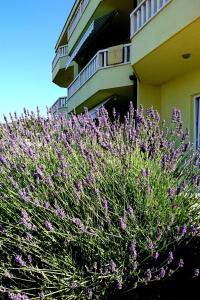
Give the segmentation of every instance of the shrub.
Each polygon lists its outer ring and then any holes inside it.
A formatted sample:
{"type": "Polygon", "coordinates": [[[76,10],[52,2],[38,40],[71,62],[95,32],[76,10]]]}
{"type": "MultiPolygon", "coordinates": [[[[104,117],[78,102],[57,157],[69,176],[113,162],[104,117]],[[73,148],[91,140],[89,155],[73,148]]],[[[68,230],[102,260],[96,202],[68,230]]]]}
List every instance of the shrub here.
{"type": "MultiPolygon", "coordinates": [[[[184,267],[184,261],[175,254],[177,246],[191,239],[198,231],[199,213],[198,196],[200,185],[200,163],[199,154],[194,152],[189,143],[188,131],[184,130],[179,110],[174,110],[171,129],[160,123],[159,112],[149,109],[145,118],[142,108],[135,112],[132,105],[122,124],[118,115],[113,111],[113,121],[109,119],[107,111],[103,108],[98,112],[96,121],[92,119],[87,112],[83,115],[73,116],[67,120],[63,115],[53,120],[49,115],[46,119],[37,114],[27,112],[20,118],[13,118],[11,122],[6,121],[0,128],[0,256],[0,277],[2,294],[10,299],[105,299],[149,283],[156,280],[162,280],[171,275],[180,268],[184,267]]],[[[194,270],[196,276],[198,271],[194,270]]]]}

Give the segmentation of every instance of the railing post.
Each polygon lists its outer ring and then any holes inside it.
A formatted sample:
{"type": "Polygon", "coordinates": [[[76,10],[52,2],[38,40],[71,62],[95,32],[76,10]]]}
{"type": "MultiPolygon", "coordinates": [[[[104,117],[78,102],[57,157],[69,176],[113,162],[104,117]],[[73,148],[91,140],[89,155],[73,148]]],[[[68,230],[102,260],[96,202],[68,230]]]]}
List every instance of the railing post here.
{"type": "Polygon", "coordinates": [[[161,5],[161,1],[159,0],[157,0],[157,11],[160,9],[161,5]]]}
{"type": "Polygon", "coordinates": [[[151,16],[149,17],[152,17],[154,15],[155,11],[155,0],[151,0],[151,16]]]}
{"type": "Polygon", "coordinates": [[[137,30],[139,30],[140,26],[140,10],[138,10],[137,13],[137,30]]]}
{"type": "Polygon", "coordinates": [[[144,25],[145,21],[145,5],[144,3],[141,7],[141,26],[144,25]]]}
{"type": "Polygon", "coordinates": [[[150,4],[150,0],[147,0],[146,3],[146,19],[147,21],[150,17],[150,11],[151,7],[150,4]]]}

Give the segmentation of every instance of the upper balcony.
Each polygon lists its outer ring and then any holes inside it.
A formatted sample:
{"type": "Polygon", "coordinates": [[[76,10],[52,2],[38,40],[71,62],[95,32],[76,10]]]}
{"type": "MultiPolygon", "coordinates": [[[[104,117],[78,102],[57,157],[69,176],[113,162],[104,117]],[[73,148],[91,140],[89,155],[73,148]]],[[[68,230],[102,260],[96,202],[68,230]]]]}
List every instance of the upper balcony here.
{"type": "Polygon", "coordinates": [[[131,39],[133,51],[131,57],[131,63],[140,80],[148,84],[161,84],[179,75],[189,71],[200,65],[200,41],[199,37],[200,27],[200,0],[143,0],[131,14],[131,39]],[[187,57],[190,59],[183,59],[187,57]]]}
{"type": "Polygon", "coordinates": [[[54,103],[50,109],[50,113],[55,116],[55,115],[59,115],[57,114],[67,112],[67,97],[61,97],[57,99],[55,103],[54,103]]]}
{"type": "Polygon", "coordinates": [[[97,105],[106,99],[110,97],[115,94],[126,97],[128,94],[130,98],[131,96],[133,88],[133,83],[129,78],[132,73],[132,68],[130,64],[130,56],[131,48],[129,43],[125,45],[120,45],[106,49],[98,51],[96,54],[82,70],[70,85],[68,88],[68,113],[76,109],[76,113],[82,111],[85,105],[89,109],[97,105]]]}
{"type": "Polygon", "coordinates": [[[52,63],[52,81],[56,84],[62,87],[67,87],[67,86],[73,79],[73,68],[69,68],[66,72],[65,66],[68,60],[69,60],[68,51],[68,46],[66,45],[64,45],[59,47],[52,63]]]}
{"type": "Polygon", "coordinates": [[[70,23],[67,31],[68,35],[68,39],[70,38],[83,14],[90,0],[82,0],[77,8],[73,17],[70,23]]]}
{"type": "MultiPolygon", "coordinates": [[[[104,0],[76,0],[67,20],[61,33],[56,45],[56,49],[60,46],[64,44],[68,44],[68,52],[70,56],[71,56],[77,46],[85,33],[92,22],[97,20],[104,16],[108,15],[115,11],[118,13],[118,22],[116,25],[118,31],[119,29],[118,35],[124,35],[125,31],[128,38],[122,43],[129,42],[130,36],[129,32],[130,28],[129,24],[130,24],[129,18],[130,14],[134,7],[133,0],[126,0],[125,6],[122,1],[110,0],[102,1],[104,0]]],[[[106,23],[110,23],[110,19],[109,21],[106,23]]],[[[108,47],[103,45],[102,47],[108,47]]]]}

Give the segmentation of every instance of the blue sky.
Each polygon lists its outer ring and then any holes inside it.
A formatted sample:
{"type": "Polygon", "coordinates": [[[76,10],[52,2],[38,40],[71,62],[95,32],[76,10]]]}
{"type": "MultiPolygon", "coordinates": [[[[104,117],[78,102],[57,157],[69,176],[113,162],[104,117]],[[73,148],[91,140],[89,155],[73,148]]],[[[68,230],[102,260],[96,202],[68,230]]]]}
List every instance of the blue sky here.
{"type": "Polygon", "coordinates": [[[55,44],[73,4],[75,0],[0,0],[0,120],[3,114],[8,115],[9,112],[17,112],[19,115],[25,107],[31,110],[35,110],[36,106],[40,107],[42,113],[46,112],[46,106],[51,106],[58,97],[66,95],[66,89],[62,89],[51,82],[51,65],[54,55],[54,48],[55,44]]]}

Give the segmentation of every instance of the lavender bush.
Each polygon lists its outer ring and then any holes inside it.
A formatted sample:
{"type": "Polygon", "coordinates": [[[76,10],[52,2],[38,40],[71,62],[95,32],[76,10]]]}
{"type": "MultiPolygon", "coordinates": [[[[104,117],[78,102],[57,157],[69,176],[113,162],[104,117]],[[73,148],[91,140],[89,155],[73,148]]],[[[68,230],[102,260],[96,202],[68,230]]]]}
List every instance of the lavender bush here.
{"type": "MultiPolygon", "coordinates": [[[[176,253],[177,246],[188,241],[198,233],[199,216],[200,168],[199,154],[194,152],[189,143],[188,131],[183,129],[180,112],[174,109],[171,129],[161,124],[158,112],[150,108],[145,118],[142,108],[135,112],[131,103],[130,108],[122,123],[114,110],[112,123],[105,108],[99,111],[96,121],[92,119],[87,112],[83,115],[73,116],[68,120],[63,116],[53,119],[49,115],[45,118],[25,111],[23,117],[11,116],[11,122],[7,121],[0,126],[0,288],[3,299],[104,299],[155,281],[165,279],[179,269],[184,267],[184,261],[176,253]]],[[[194,276],[199,276],[198,265],[194,272],[194,276]]]]}

